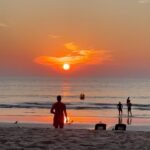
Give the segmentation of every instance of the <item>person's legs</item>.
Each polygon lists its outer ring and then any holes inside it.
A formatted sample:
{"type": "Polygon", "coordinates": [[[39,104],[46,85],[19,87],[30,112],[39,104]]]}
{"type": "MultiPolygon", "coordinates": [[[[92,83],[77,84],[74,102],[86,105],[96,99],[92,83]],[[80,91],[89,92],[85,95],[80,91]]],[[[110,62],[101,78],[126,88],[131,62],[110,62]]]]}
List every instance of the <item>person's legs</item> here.
{"type": "Polygon", "coordinates": [[[64,116],[61,116],[59,119],[59,128],[63,128],[64,126],[64,116]]]}
{"type": "Polygon", "coordinates": [[[128,117],[129,115],[132,116],[132,113],[130,108],[128,108],[128,117]]]}
{"type": "Polygon", "coordinates": [[[64,123],[61,122],[59,125],[60,128],[63,128],[64,127],[64,123]]]}
{"type": "Polygon", "coordinates": [[[129,115],[130,110],[128,108],[128,117],[129,115]]]}
{"type": "Polygon", "coordinates": [[[123,110],[119,109],[119,116],[122,115],[122,111],[123,110]]]}
{"type": "Polygon", "coordinates": [[[118,109],[119,115],[120,117],[120,109],[118,109]]]}
{"type": "Polygon", "coordinates": [[[54,125],[55,128],[58,128],[58,125],[54,125]]]}
{"type": "Polygon", "coordinates": [[[60,125],[60,128],[63,128],[64,126],[65,125],[60,125]]]}
{"type": "Polygon", "coordinates": [[[132,117],[132,113],[130,108],[130,114],[132,117]]]}
{"type": "Polygon", "coordinates": [[[56,116],[55,115],[53,122],[53,126],[56,128],[58,128],[59,124],[59,122],[56,116]]]}

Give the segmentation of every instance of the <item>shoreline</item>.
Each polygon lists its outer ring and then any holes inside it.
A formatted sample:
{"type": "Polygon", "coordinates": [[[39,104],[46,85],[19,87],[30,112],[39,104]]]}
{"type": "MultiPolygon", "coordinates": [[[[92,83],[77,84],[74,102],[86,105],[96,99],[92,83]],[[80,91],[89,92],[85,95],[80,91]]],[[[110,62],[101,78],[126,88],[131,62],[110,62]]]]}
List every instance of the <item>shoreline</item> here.
{"type": "MultiPolygon", "coordinates": [[[[70,122],[69,124],[65,124],[65,129],[90,129],[94,130],[96,124],[102,122],[100,123],[105,123],[107,126],[107,130],[111,130],[114,128],[115,124],[122,123],[127,125],[127,130],[134,131],[150,131],[150,127],[149,126],[150,122],[150,118],[146,118],[128,117],[124,116],[121,118],[117,116],[115,117],[77,117],[69,116],[70,120],[70,122]]],[[[13,116],[7,115],[0,115],[0,127],[6,127],[7,125],[8,129],[10,127],[27,127],[31,128],[32,127],[45,128],[49,128],[53,129],[52,122],[53,124],[53,117],[52,115],[38,116],[33,116],[11,115],[13,116]]]]}
{"type": "MultiPolygon", "coordinates": [[[[53,123],[37,123],[21,122],[0,122],[0,128],[40,128],[55,129],[52,124],[53,123]]],[[[72,130],[76,129],[95,130],[95,125],[97,124],[88,123],[90,124],[81,124],[78,123],[74,124],[65,124],[64,128],[65,130],[70,129],[74,129],[72,130]]],[[[141,131],[150,132],[150,126],[145,124],[128,125],[126,123],[126,131],[141,131]]],[[[109,125],[111,124],[105,124],[107,125],[106,127],[106,131],[110,131],[114,130],[115,124],[109,125]]]]}
{"type": "MultiPolygon", "coordinates": [[[[97,117],[85,116],[80,116],[76,117],[69,115],[69,121],[76,124],[88,124],[90,123],[95,124],[101,122],[112,125],[110,124],[122,123],[130,125],[143,124],[150,124],[150,118],[146,117],[145,118],[139,117],[129,117],[125,116],[121,117],[117,116],[112,117],[104,116],[97,117]]],[[[38,115],[6,115],[0,115],[0,122],[14,122],[18,121],[19,122],[36,123],[46,123],[48,124],[53,122],[53,115],[40,115],[42,116],[38,115]]]]}

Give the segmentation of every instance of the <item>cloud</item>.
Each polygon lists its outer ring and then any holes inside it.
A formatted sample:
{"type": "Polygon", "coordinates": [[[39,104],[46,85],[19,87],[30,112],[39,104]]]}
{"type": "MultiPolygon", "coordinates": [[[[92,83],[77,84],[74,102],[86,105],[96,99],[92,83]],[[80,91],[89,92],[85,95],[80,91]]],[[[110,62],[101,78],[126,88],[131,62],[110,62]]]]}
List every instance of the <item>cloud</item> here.
{"type": "Polygon", "coordinates": [[[48,34],[49,37],[53,39],[57,39],[62,37],[58,35],[48,34]]]}
{"type": "Polygon", "coordinates": [[[66,43],[65,42],[64,47],[69,50],[68,53],[68,55],[62,57],[44,56],[40,56],[36,58],[35,59],[34,61],[39,64],[48,65],[63,65],[65,63],[72,64],[70,65],[83,64],[102,64],[106,61],[110,61],[112,58],[112,57],[109,51],[104,50],[86,49],[81,49],[76,45],[72,42],[68,43],[66,43]]]}
{"type": "Polygon", "coordinates": [[[4,23],[0,23],[0,27],[3,28],[7,28],[8,26],[8,25],[4,23]]]}
{"type": "Polygon", "coordinates": [[[138,0],[138,3],[142,4],[149,3],[150,3],[150,0],[138,0]]]}
{"type": "Polygon", "coordinates": [[[68,42],[70,43],[65,43],[64,45],[66,49],[73,50],[74,51],[78,49],[78,48],[79,47],[72,42],[68,42]]]}

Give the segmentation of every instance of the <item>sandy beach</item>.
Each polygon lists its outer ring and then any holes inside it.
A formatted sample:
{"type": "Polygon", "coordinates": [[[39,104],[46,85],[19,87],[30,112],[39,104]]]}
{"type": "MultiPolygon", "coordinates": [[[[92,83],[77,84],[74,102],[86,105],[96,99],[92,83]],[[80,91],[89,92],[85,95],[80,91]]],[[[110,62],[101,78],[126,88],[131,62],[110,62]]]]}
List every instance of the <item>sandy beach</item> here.
{"type": "Polygon", "coordinates": [[[7,124],[2,123],[1,125],[0,123],[0,149],[4,150],[8,149],[15,150],[35,150],[33,149],[40,150],[45,150],[50,149],[55,150],[62,149],[67,150],[65,149],[76,150],[76,149],[83,150],[93,150],[101,149],[103,150],[110,149],[121,150],[119,149],[128,150],[149,150],[150,146],[150,131],[144,132],[146,131],[112,131],[108,130],[106,131],[83,129],[71,129],[67,128],[63,129],[55,129],[54,130],[52,126],[40,126],[32,124],[21,125],[7,124]]]}

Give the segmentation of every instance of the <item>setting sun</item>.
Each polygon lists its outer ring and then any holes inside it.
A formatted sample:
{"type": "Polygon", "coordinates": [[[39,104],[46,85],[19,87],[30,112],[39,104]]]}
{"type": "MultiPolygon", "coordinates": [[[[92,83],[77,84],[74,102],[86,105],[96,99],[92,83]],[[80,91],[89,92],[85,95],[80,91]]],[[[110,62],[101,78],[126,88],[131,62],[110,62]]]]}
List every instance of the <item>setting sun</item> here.
{"type": "Polygon", "coordinates": [[[64,70],[69,70],[70,69],[70,65],[68,64],[64,64],[63,67],[64,70]]]}

